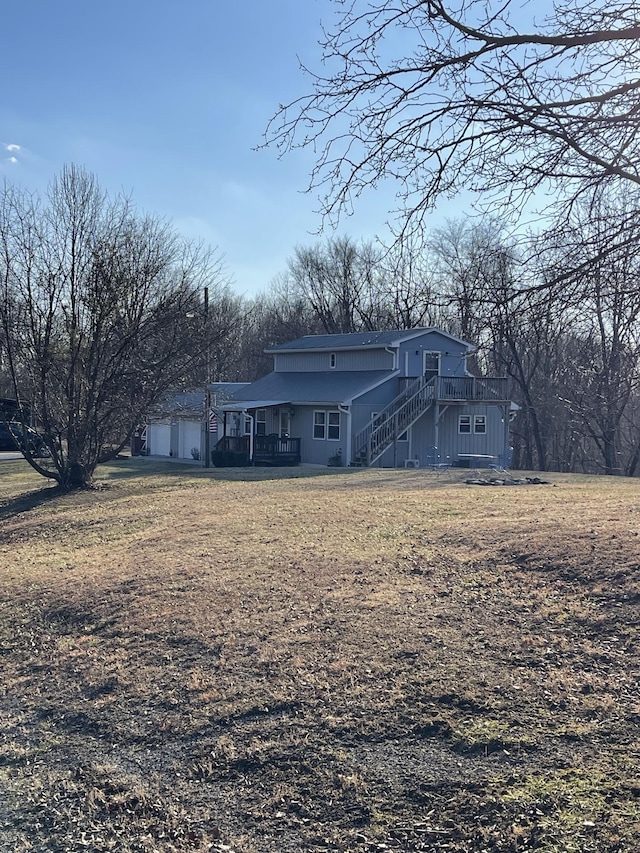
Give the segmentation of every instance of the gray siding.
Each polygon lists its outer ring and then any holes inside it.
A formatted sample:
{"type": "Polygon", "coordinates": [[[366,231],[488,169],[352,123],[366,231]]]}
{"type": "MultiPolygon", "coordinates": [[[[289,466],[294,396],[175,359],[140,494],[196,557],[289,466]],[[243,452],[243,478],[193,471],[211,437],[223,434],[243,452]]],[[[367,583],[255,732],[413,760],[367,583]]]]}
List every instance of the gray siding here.
{"type": "Polygon", "coordinates": [[[342,464],[346,466],[347,435],[346,431],[347,417],[344,413],[340,413],[340,435],[338,440],[329,439],[326,429],[324,439],[314,438],[314,411],[337,411],[336,407],[319,405],[314,407],[300,406],[295,407],[295,414],[292,420],[292,436],[301,438],[301,450],[302,462],[307,464],[328,465],[330,457],[334,456],[338,450],[342,450],[342,464]]]}
{"type": "Polygon", "coordinates": [[[465,375],[467,350],[456,342],[434,331],[404,343],[400,348],[399,367],[403,375],[409,377],[422,376],[425,352],[440,352],[440,375],[465,375]]]}
{"type": "Polygon", "coordinates": [[[274,370],[280,372],[311,372],[332,370],[342,371],[378,370],[392,369],[394,365],[393,355],[383,349],[374,349],[359,351],[335,351],[335,367],[331,369],[331,352],[276,353],[274,357],[274,370]]]}
{"type": "Polygon", "coordinates": [[[505,451],[505,423],[503,417],[503,410],[496,406],[451,406],[442,417],[439,432],[439,443],[443,453],[448,456],[454,461],[458,460],[460,454],[471,453],[483,454],[496,457],[496,461],[505,451]],[[486,420],[486,434],[478,434],[473,432],[473,422],[474,416],[484,416],[486,420]],[[471,417],[471,434],[459,433],[459,418],[462,415],[471,417]]]}

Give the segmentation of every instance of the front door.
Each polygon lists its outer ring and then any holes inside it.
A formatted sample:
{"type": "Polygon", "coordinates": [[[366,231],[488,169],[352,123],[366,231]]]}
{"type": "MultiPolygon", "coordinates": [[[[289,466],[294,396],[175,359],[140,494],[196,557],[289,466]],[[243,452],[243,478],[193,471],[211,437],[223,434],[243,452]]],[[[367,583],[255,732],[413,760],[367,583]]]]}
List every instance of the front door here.
{"type": "Polygon", "coordinates": [[[427,381],[439,375],[440,371],[440,353],[437,351],[426,351],[424,354],[424,374],[427,381]]]}
{"type": "Polygon", "coordinates": [[[281,409],[279,415],[279,433],[281,438],[286,438],[290,437],[291,419],[290,411],[288,410],[281,409]]]}

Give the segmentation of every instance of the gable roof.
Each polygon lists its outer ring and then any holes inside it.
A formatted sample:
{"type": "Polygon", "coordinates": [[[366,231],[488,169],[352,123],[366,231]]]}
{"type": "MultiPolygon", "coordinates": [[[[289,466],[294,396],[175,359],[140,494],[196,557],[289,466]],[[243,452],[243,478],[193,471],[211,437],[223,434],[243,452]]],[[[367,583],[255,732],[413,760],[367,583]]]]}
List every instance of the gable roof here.
{"type": "Polygon", "coordinates": [[[248,408],[261,408],[271,405],[286,403],[311,404],[340,404],[349,402],[389,378],[396,375],[394,371],[382,370],[380,371],[346,371],[342,372],[330,371],[304,372],[273,372],[240,390],[229,403],[246,402],[248,408]]]}
{"type": "Polygon", "coordinates": [[[362,349],[388,347],[398,347],[402,343],[431,332],[435,332],[456,342],[469,349],[475,349],[472,345],[438,328],[430,327],[405,330],[398,330],[363,332],[343,334],[308,335],[289,342],[273,345],[265,349],[265,353],[270,354],[282,352],[290,352],[362,349]]]}
{"type": "MultiPolygon", "coordinates": [[[[202,418],[205,408],[205,390],[190,391],[174,390],[167,391],[150,411],[151,417],[169,417],[191,419],[202,418]]],[[[218,382],[220,383],[213,383],[209,386],[212,393],[212,403],[219,408],[225,402],[233,398],[235,393],[251,384],[248,383],[218,382]]]]}

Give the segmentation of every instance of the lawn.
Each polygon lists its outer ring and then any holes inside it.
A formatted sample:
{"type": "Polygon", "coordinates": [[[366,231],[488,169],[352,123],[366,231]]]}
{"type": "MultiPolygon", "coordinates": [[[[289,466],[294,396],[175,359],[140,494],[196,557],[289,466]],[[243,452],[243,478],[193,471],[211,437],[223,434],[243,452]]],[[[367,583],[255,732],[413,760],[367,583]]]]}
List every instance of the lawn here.
{"type": "Polygon", "coordinates": [[[550,853],[640,850],[640,480],[550,474],[545,485],[484,487],[465,484],[461,474],[411,470],[216,470],[124,459],[100,470],[96,490],[59,495],[20,462],[0,462],[0,793],[0,850],[61,851],[295,853],[302,851],[544,851],[550,853]]]}

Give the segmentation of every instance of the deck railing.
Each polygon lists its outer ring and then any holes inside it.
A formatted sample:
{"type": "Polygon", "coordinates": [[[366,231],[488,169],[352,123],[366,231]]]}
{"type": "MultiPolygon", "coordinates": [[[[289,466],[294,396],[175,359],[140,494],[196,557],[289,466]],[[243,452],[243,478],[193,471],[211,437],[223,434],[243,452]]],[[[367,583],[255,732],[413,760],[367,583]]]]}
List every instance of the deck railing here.
{"type": "Polygon", "coordinates": [[[255,465],[299,465],[301,460],[301,438],[281,437],[276,435],[254,436],[253,459],[255,465]]]}
{"type": "Polygon", "coordinates": [[[382,410],[354,438],[354,461],[359,464],[370,465],[389,447],[391,443],[419,418],[434,401],[434,380],[422,376],[412,382],[389,404],[382,410]]]}
{"type": "Polygon", "coordinates": [[[389,404],[354,437],[353,464],[372,465],[391,444],[417,420],[435,402],[449,403],[458,402],[484,402],[497,404],[509,402],[509,379],[500,377],[440,376],[429,379],[423,376],[413,381],[389,404]]]}
{"type": "Polygon", "coordinates": [[[453,401],[496,402],[507,402],[509,398],[509,379],[500,377],[441,377],[436,377],[436,400],[441,401],[453,401]]]}
{"type": "Polygon", "coordinates": [[[281,437],[276,435],[258,436],[253,436],[253,458],[249,460],[251,449],[250,435],[243,436],[223,436],[216,444],[213,457],[217,464],[245,464],[251,460],[255,465],[299,465],[301,460],[301,438],[281,437]],[[236,460],[229,456],[223,457],[219,454],[234,454],[238,456],[236,460]],[[241,461],[240,456],[247,458],[245,462],[241,461]]]}

